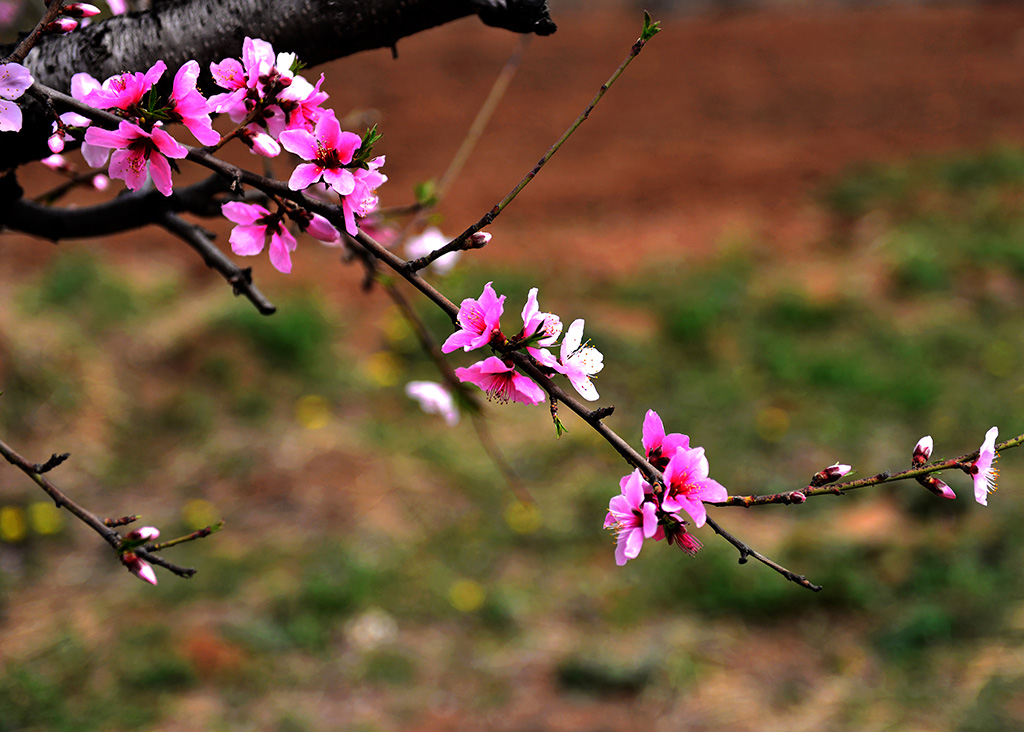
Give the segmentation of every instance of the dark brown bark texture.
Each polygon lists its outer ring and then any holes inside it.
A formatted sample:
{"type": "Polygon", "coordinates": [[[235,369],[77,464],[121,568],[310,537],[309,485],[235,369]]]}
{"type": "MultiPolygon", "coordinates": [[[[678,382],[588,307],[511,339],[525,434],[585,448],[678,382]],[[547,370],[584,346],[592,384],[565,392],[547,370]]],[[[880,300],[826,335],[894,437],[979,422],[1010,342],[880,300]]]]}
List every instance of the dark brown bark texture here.
{"type": "MultiPolygon", "coordinates": [[[[267,39],[277,50],[294,52],[310,67],[364,50],[394,46],[401,38],[476,13],[484,23],[518,32],[547,35],[555,31],[545,0],[169,0],[156,4],[153,10],[111,18],[64,36],[47,36],[32,50],[24,62],[38,82],[68,94],[72,75],[84,71],[101,80],[124,71],[146,71],[158,58],[166,61],[169,71],[167,82],[182,63],[195,58],[205,72],[211,63],[239,56],[245,36],[267,39]]],[[[39,103],[25,103],[25,125],[21,133],[0,133],[0,174],[15,165],[49,155],[45,142],[50,126],[39,103]]],[[[14,50],[12,45],[2,51],[1,58],[14,50]]]]}

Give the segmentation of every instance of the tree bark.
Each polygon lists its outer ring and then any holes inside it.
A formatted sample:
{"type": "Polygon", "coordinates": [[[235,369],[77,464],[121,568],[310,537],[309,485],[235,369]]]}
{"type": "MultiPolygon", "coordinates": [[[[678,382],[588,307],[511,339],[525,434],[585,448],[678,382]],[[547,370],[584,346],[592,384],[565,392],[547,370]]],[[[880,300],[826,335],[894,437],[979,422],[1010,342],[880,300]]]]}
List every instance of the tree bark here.
{"type": "MultiPolygon", "coordinates": [[[[165,0],[151,10],[111,18],[64,36],[45,36],[24,61],[37,81],[67,94],[73,74],[85,71],[101,81],[124,71],[146,71],[158,58],[165,61],[172,74],[185,62],[194,58],[206,73],[210,63],[240,56],[244,36],[266,39],[279,51],[294,51],[305,64],[314,66],[364,50],[395,46],[401,38],[477,13],[485,23],[518,32],[547,35],[555,31],[545,0],[165,0]]],[[[0,171],[49,154],[44,144],[51,126],[39,104],[26,103],[23,133],[0,136],[0,171]]],[[[13,50],[13,45],[4,50],[3,57],[13,50]]]]}

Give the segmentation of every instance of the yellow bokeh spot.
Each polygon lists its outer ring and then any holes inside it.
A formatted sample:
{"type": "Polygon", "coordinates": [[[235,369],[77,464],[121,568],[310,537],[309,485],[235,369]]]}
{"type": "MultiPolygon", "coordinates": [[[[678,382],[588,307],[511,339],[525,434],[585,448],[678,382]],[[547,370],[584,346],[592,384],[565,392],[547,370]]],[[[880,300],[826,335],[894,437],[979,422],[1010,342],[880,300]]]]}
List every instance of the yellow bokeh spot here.
{"type": "Polygon", "coordinates": [[[449,589],[449,599],[452,606],[458,611],[467,613],[477,610],[482,606],[486,596],[484,588],[477,582],[466,579],[462,579],[453,583],[449,589]]]}
{"type": "Polygon", "coordinates": [[[57,534],[63,526],[64,518],[61,511],[50,501],[39,501],[31,503],[28,509],[28,518],[32,528],[39,535],[50,535],[57,534]]]}
{"type": "Polygon", "coordinates": [[[330,412],[327,400],[319,395],[305,395],[297,400],[295,408],[296,419],[303,428],[311,430],[318,430],[324,428],[330,421],[330,412]]]}
{"type": "Polygon", "coordinates": [[[766,407],[758,412],[755,417],[755,430],[759,437],[766,442],[780,442],[788,432],[790,425],[790,418],[788,412],[778,407],[766,407]]]}
{"type": "Polygon", "coordinates": [[[413,334],[408,322],[398,309],[394,307],[388,314],[384,323],[384,332],[386,337],[390,343],[399,343],[410,338],[413,334]]]}
{"type": "Polygon", "coordinates": [[[0,540],[11,543],[18,542],[24,540],[27,534],[28,528],[24,510],[20,507],[14,506],[5,506],[0,509],[0,540]]]}
{"type": "Polygon", "coordinates": [[[1006,341],[1000,340],[988,343],[983,350],[982,358],[985,368],[993,375],[999,377],[1007,377],[1012,373],[1017,363],[1017,355],[1013,346],[1006,341]]]}
{"type": "Polygon", "coordinates": [[[401,373],[401,369],[397,360],[389,352],[379,352],[370,356],[364,363],[364,370],[368,377],[377,385],[383,387],[391,387],[398,383],[401,373]]]}
{"type": "Polygon", "coordinates": [[[504,509],[504,519],[506,523],[513,531],[523,534],[535,533],[541,526],[542,522],[541,514],[536,504],[513,501],[504,509]]]}
{"type": "Polygon", "coordinates": [[[216,523],[219,519],[216,508],[211,502],[201,499],[191,499],[185,503],[182,509],[182,517],[184,522],[189,529],[195,531],[206,527],[216,523]]]}

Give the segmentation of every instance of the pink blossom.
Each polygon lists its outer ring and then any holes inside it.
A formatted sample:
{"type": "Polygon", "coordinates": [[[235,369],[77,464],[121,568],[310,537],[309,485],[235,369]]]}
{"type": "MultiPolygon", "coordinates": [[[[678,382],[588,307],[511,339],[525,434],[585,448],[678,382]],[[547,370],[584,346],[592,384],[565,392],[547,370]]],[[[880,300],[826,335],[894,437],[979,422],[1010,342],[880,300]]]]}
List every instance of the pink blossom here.
{"type": "Polygon", "coordinates": [[[999,471],[993,466],[998,454],[995,449],[995,442],[998,436],[998,428],[994,426],[987,433],[981,446],[979,456],[972,466],[971,470],[973,477],[976,501],[982,505],[987,505],[987,496],[997,489],[996,483],[999,471]]]}
{"type": "Polygon", "coordinates": [[[528,294],[527,301],[522,312],[523,328],[519,337],[527,344],[527,351],[543,365],[548,368],[557,369],[558,365],[555,358],[546,348],[555,345],[562,331],[562,323],[559,317],[551,313],[540,311],[538,301],[538,288],[531,288],[528,294]]]}
{"type": "Polygon", "coordinates": [[[27,68],[17,63],[0,64],[0,132],[15,132],[21,129],[23,121],[22,111],[19,106],[11,101],[21,97],[33,83],[33,78],[27,68]]]}
{"type": "Polygon", "coordinates": [[[278,95],[277,102],[286,115],[288,129],[299,129],[314,130],[316,122],[327,110],[323,109],[322,105],[330,96],[325,92],[320,90],[325,78],[323,73],[314,87],[306,79],[298,75],[293,77],[291,85],[278,95]]]}
{"type": "Polygon", "coordinates": [[[352,193],[342,198],[342,206],[346,224],[346,231],[354,237],[358,231],[355,220],[355,216],[364,217],[376,209],[379,201],[375,192],[378,187],[387,181],[387,177],[377,170],[384,164],[385,156],[380,156],[367,162],[368,169],[357,168],[352,171],[354,183],[354,188],[352,193]]]}
{"type": "Polygon", "coordinates": [[[294,237],[283,224],[281,214],[272,214],[263,206],[238,202],[229,202],[222,205],[222,212],[225,217],[239,225],[234,227],[229,238],[234,253],[244,257],[260,254],[269,239],[269,254],[272,265],[279,271],[286,274],[291,272],[290,252],[296,249],[297,243],[294,237]]]}
{"type": "Polygon", "coordinates": [[[459,422],[460,415],[449,390],[440,384],[430,381],[411,381],[405,387],[406,394],[417,401],[423,411],[429,414],[441,414],[449,426],[453,426],[459,422]]]}
{"type": "Polygon", "coordinates": [[[827,467],[813,475],[810,482],[811,486],[821,486],[833,482],[846,475],[852,470],[852,466],[845,464],[836,463],[827,467]]]}
{"type": "Polygon", "coordinates": [[[698,528],[704,525],[706,518],[706,512],[703,501],[716,502],[725,500],[728,496],[726,489],[714,480],[709,478],[709,464],[702,447],[692,448],[679,447],[664,470],[665,492],[661,505],[662,510],[669,513],[684,510],[689,514],[698,528]]]}
{"type": "Polygon", "coordinates": [[[656,468],[663,471],[671,458],[679,448],[689,448],[689,439],[687,435],[676,433],[666,435],[662,419],[654,410],[648,410],[644,418],[642,440],[648,461],[656,468]]]}
{"type": "Polygon", "coordinates": [[[121,120],[117,132],[91,126],[86,132],[85,141],[92,145],[113,150],[108,171],[109,177],[123,179],[130,190],[139,190],[145,181],[147,168],[158,191],[168,197],[172,191],[171,168],[166,157],[179,159],[186,157],[188,150],[157,125],[149,132],[126,120],[121,120]]]}
{"type": "Polygon", "coordinates": [[[139,105],[144,97],[162,76],[167,67],[163,60],[159,60],[144,74],[140,72],[120,74],[109,78],[101,84],[89,74],[83,72],[73,75],[71,87],[73,97],[91,106],[101,109],[115,108],[125,110],[139,105]]]}
{"type": "MultiPolygon", "coordinates": [[[[424,229],[420,235],[412,238],[406,244],[406,255],[409,260],[414,260],[428,255],[449,243],[449,239],[436,227],[431,226],[424,229]]],[[[462,254],[458,251],[453,251],[439,257],[430,264],[429,269],[439,275],[446,275],[454,266],[462,254]]]]}
{"type": "Polygon", "coordinates": [[[347,196],[353,193],[356,187],[353,172],[345,168],[361,145],[361,138],[354,133],[342,131],[333,110],[328,110],[317,122],[313,133],[302,129],[286,130],[280,134],[279,140],[284,148],[310,162],[297,165],[289,181],[289,189],[301,190],[322,179],[340,195],[347,196]]]}
{"type": "Polygon", "coordinates": [[[603,355],[594,347],[583,344],[582,338],[584,319],[577,319],[569,327],[562,341],[560,352],[560,361],[553,368],[566,376],[579,394],[589,401],[596,401],[599,397],[598,393],[591,381],[591,377],[603,369],[603,355]]]}
{"type": "Polygon", "coordinates": [[[127,9],[125,0],[106,0],[112,15],[117,15],[124,14],[127,9]]]}
{"type": "Polygon", "coordinates": [[[488,393],[488,398],[503,404],[512,401],[528,404],[538,404],[546,398],[545,391],[528,377],[518,373],[512,365],[507,364],[499,358],[492,356],[467,368],[458,368],[454,370],[460,381],[473,383],[488,393]]]}
{"type": "Polygon", "coordinates": [[[659,529],[655,504],[645,500],[649,486],[642,478],[640,471],[636,469],[629,475],[622,478],[620,482],[620,495],[612,497],[603,527],[613,530],[616,535],[617,542],[615,554],[616,564],[621,567],[629,560],[638,556],[645,538],[654,538],[659,529]]]}
{"type": "Polygon", "coordinates": [[[170,101],[172,119],[182,122],[199,142],[205,145],[213,145],[220,141],[220,134],[213,130],[210,118],[212,108],[207,100],[196,88],[196,83],[200,69],[197,61],[191,60],[180,67],[174,79],[170,101]]]}
{"type": "Polygon", "coordinates": [[[462,300],[456,320],[461,329],[450,335],[442,346],[442,352],[449,353],[461,347],[466,352],[487,345],[493,336],[500,335],[500,318],[503,312],[504,295],[498,297],[492,287],[492,282],[485,284],[480,300],[469,298],[462,300]]]}

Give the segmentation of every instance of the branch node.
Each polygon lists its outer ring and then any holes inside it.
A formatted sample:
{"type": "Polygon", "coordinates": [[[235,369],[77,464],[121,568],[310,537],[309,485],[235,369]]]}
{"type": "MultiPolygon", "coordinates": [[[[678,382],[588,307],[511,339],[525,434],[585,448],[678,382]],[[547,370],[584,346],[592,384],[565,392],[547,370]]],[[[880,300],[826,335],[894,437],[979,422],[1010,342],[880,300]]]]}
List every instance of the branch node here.
{"type": "Polygon", "coordinates": [[[54,469],[65,461],[70,457],[70,453],[64,453],[60,454],[52,454],[48,460],[40,464],[35,464],[32,466],[35,473],[40,475],[54,469]]]}

